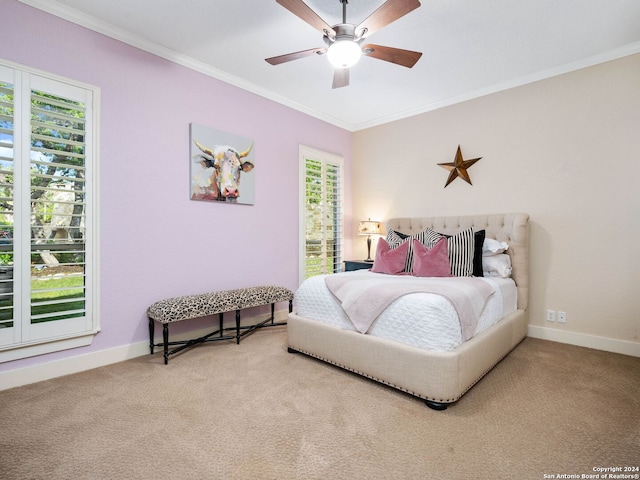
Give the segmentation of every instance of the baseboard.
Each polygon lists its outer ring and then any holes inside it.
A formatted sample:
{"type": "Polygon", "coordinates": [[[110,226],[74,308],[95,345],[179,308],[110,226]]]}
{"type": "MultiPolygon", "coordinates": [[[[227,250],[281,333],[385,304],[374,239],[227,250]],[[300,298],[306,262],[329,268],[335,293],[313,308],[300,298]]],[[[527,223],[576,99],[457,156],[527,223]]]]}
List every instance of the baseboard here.
{"type": "Polygon", "coordinates": [[[528,336],[541,339],[547,340],[600,350],[632,356],[640,357],[640,343],[603,337],[536,326],[528,325],[528,336]]]}
{"type": "MultiPolygon", "coordinates": [[[[149,355],[149,342],[147,338],[146,340],[127,345],[76,356],[0,373],[0,390],[9,389],[88,370],[135,358],[144,355],[149,355]]],[[[210,332],[212,328],[206,328],[172,336],[171,340],[183,340],[200,337],[210,332]]],[[[286,321],[288,310],[275,311],[275,322],[286,321]]],[[[251,324],[261,320],[264,316],[259,317],[248,317],[242,319],[242,324],[251,324]]],[[[156,348],[158,361],[162,361],[161,348],[156,348]]],[[[156,329],[160,334],[163,329],[156,329]]],[[[161,337],[156,342],[162,342],[161,337]]]]}
{"type": "MultiPolygon", "coordinates": [[[[136,343],[81,355],[46,363],[0,373],[0,390],[8,389],[100,367],[149,354],[148,339],[136,343]]],[[[614,339],[529,325],[528,330],[528,336],[536,338],[622,354],[640,357],[640,343],[614,339]]],[[[202,329],[175,336],[177,340],[203,336],[211,329],[202,329]]],[[[275,317],[276,321],[286,321],[287,310],[276,311],[275,317]]],[[[247,323],[253,320],[247,317],[247,323]]],[[[158,354],[159,360],[162,355],[158,354]]]]}

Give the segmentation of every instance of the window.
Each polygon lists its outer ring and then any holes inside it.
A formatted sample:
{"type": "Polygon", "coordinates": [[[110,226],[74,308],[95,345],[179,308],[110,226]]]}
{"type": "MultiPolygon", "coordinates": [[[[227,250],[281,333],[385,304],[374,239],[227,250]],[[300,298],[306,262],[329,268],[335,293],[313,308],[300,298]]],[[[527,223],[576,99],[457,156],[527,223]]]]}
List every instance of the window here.
{"type": "Polygon", "coordinates": [[[342,157],[313,149],[305,146],[300,146],[300,190],[301,207],[300,212],[300,256],[300,281],[315,275],[341,271],[343,238],[343,161],[342,157]]]}
{"type": "Polygon", "coordinates": [[[95,179],[97,163],[96,147],[97,89],[0,62],[0,362],[88,344],[98,330],[97,279],[97,204],[95,179]]]}

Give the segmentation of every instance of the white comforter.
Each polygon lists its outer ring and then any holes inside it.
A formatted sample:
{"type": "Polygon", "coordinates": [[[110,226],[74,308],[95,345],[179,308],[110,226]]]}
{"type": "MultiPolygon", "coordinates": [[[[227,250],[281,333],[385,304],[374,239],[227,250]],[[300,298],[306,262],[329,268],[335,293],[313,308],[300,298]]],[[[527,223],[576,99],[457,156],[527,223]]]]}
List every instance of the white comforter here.
{"type": "MultiPolygon", "coordinates": [[[[459,318],[452,304],[445,298],[437,294],[425,293],[411,293],[403,296],[391,303],[372,325],[367,334],[393,340],[427,350],[445,351],[452,350],[463,342],[459,318]]],[[[348,330],[357,331],[342,308],[340,303],[327,287],[324,274],[305,280],[294,296],[295,307],[298,315],[348,330]]],[[[488,300],[478,322],[475,333],[479,333],[516,309],[516,286],[512,279],[486,278],[481,279],[493,286],[496,291],[488,300]]],[[[383,274],[367,272],[371,276],[379,276],[383,274]]],[[[348,275],[357,272],[346,272],[339,275],[348,275]]]]}

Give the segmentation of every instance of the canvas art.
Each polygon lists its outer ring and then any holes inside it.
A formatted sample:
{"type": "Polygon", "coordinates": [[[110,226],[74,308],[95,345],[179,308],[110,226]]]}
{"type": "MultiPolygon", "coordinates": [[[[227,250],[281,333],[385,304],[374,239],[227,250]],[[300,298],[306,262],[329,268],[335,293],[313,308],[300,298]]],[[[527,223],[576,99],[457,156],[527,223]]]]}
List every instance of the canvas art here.
{"type": "Polygon", "coordinates": [[[254,144],[252,139],[232,134],[193,123],[190,126],[190,148],[191,200],[244,204],[254,205],[254,144]]]}

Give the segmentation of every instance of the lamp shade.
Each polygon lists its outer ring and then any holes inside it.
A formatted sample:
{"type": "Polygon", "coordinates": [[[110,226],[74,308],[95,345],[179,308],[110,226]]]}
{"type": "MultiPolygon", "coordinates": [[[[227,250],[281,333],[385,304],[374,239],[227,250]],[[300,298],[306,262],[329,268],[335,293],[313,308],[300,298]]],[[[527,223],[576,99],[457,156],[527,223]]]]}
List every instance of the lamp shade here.
{"type": "Polygon", "coordinates": [[[366,220],[368,221],[363,221],[359,222],[358,229],[358,235],[378,235],[382,234],[382,226],[380,222],[376,221],[366,220]]]}

